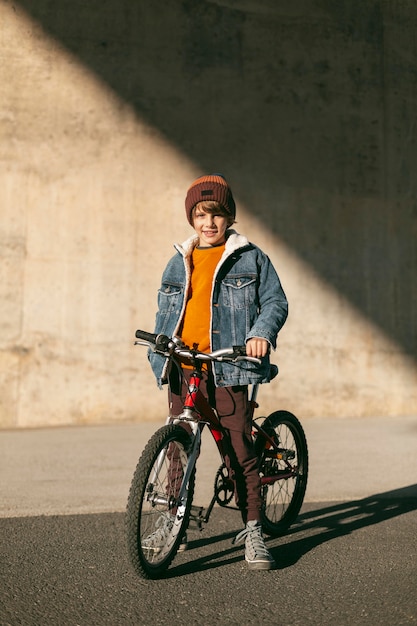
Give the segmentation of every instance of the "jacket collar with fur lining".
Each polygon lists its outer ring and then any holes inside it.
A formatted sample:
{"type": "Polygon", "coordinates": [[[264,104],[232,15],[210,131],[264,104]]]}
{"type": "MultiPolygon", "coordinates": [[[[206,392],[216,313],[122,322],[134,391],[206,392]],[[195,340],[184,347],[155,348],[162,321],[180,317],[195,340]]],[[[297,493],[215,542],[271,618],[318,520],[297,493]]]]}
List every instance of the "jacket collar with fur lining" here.
{"type": "MultiPolygon", "coordinates": [[[[228,256],[238,249],[248,246],[249,242],[245,236],[238,233],[233,229],[228,229],[226,232],[225,256],[228,256]]],[[[181,244],[175,244],[174,247],[180,254],[186,258],[188,258],[198,243],[199,239],[197,235],[193,235],[181,244]]]]}

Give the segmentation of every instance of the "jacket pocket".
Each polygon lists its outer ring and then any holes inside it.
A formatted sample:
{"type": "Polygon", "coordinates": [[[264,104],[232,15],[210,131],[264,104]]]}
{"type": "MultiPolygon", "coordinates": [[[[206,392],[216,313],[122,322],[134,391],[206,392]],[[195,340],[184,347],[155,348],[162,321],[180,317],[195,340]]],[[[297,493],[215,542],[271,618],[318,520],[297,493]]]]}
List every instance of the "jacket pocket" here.
{"type": "Polygon", "coordinates": [[[173,312],[176,308],[180,297],[182,292],[182,288],[180,284],[166,282],[162,284],[158,292],[158,310],[161,315],[165,315],[173,312]]]}
{"type": "Polygon", "coordinates": [[[221,283],[221,289],[222,301],[225,306],[235,309],[239,309],[246,308],[251,305],[255,305],[256,299],[256,274],[246,275],[227,276],[221,283]]]}

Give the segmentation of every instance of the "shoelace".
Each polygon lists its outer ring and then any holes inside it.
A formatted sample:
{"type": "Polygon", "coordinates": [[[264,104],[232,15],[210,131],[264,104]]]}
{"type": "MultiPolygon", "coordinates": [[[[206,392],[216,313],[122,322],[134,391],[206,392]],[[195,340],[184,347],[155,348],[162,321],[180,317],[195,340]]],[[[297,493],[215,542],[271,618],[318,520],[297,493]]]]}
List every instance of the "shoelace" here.
{"type": "Polygon", "coordinates": [[[144,543],[151,543],[152,541],[159,540],[165,537],[166,534],[171,530],[173,523],[172,516],[168,513],[161,513],[160,517],[156,520],[155,525],[156,530],[144,540],[144,543]]]}
{"type": "Polygon", "coordinates": [[[247,534],[250,532],[248,528],[246,527],[241,531],[233,538],[232,543],[233,544],[237,544],[241,542],[245,539],[246,539],[247,534]]]}
{"type": "Polygon", "coordinates": [[[237,544],[249,537],[252,545],[251,546],[254,551],[256,555],[270,559],[271,557],[269,552],[265,545],[261,530],[261,526],[258,524],[250,525],[249,526],[250,522],[243,530],[239,532],[237,536],[233,539],[232,544],[237,544]]]}
{"type": "Polygon", "coordinates": [[[167,534],[171,529],[173,525],[174,521],[174,520],[173,516],[168,513],[161,513],[161,514],[158,520],[156,521],[155,526],[160,534],[167,534]]]}
{"type": "Polygon", "coordinates": [[[233,539],[232,543],[235,544],[239,543],[245,539],[246,539],[247,535],[252,533],[258,535],[262,540],[261,531],[261,526],[258,524],[248,525],[252,523],[248,522],[244,529],[238,533],[239,534],[233,539]]]}

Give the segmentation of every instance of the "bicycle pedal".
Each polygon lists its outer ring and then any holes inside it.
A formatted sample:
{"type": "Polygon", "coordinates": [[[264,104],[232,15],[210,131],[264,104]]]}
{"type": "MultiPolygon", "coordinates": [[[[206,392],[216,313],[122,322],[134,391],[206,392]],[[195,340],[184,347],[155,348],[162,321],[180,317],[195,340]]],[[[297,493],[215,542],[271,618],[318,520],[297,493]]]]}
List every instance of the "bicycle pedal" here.
{"type": "Polygon", "coordinates": [[[270,449],[266,451],[265,457],[269,459],[276,459],[284,461],[290,461],[295,459],[296,453],[294,450],[290,450],[288,449],[286,450],[282,449],[276,450],[270,449]]]}
{"type": "Polygon", "coordinates": [[[205,521],[204,511],[204,507],[200,506],[192,505],[190,510],[189,523],[188,528],[202,530],[202,526],[205,521]]]}

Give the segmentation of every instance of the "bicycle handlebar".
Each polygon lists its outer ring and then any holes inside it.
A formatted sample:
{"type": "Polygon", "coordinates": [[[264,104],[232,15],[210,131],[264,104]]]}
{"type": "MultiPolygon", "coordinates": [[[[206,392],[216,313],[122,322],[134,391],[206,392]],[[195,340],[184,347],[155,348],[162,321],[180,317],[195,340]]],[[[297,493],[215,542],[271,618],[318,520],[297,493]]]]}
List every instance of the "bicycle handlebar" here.
{"type": "Polygon", "coordinates": [[[135,335],[138,340],[134,345],[147,345],[155,352],[161,353],[165,356],[169,356],[174,353],[183,358],[196,359],[203,361],[249,361],[257,364],[261,364],[261,359],[246,355],[246,346],[235,346],[228,348],[222,349],[209,353],[205,353],[188,347],[178,338],[170,338],[163,334],[158,334],[150,333],[141,330],[137,330],[135,335]]]}

